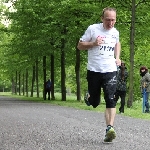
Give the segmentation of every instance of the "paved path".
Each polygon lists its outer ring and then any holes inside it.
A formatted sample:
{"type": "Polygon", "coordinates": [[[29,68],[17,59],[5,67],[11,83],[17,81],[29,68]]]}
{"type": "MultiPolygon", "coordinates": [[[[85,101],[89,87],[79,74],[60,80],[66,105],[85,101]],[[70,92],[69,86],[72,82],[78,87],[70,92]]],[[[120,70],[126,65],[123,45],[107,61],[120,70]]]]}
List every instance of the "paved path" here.
{"type": "Polygon", "coordinates": [[[0,99],[0,150],[150,150],[150,121],[125,117],[121,115],[116,115],[115,128],[117,132],[117,136],[113,144],[103,144],[102,142],[105,133],[105,129],[104,114],[90,111],[51,105],[52,104],[43,104],[31,102],[21,101],[1,96],[0,99]]]}

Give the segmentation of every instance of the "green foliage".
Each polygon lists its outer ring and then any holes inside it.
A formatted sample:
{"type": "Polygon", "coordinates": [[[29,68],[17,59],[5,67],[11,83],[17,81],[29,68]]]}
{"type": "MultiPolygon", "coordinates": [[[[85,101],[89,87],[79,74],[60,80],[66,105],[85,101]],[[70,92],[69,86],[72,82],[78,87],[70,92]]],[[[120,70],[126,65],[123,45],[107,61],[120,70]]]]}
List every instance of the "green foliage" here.
{"type": "MultiPolygon", "coordinates": [[[[55,86],[58,90],[60,87],[60,76],[61,50],[62,44],[65,44],[65,50],[66,82],[67,88],[71,88],[71,92],[76,93],[76,80],[74,68],[76,60],[76,56],[75,55],[77,42],[88,26],[95,23],[101,22],[100,17],[102,9],[108,6],[117,8],[117,18],[116,27],[120,32],[120,39],[122,47],[121,59],[125,61],[128,69],[130,71],[130,48],[130,37],[131,15],[131,7],[132,3],[130,1],[114,0],[116,1],[106,0],[108,1],[100,0],[53,0],[50,2],[46,0],[39,1],[27,0],[18,0],[13,3],[15,11],[11,12],[5,11],[6,17],[12,21],[8,28],[4,27],[1,23],[0,28],[0,35],[1,33],[0,42],[0,52],[1,60],[0,64],[1,68],[1,80],[11,80],[17,70],[24,73],[27,68],[31,72],[36,59],[38,58],[39,62],[40,82],[42,78],[42,57],[47,55],[47,67],[49,70],[49,58],[50,54],[54,54],[55,62],[55,86]],[[64,43],[61,43],[63,39],[64,43]]],[[[137,100],[140,95],[139,84],[139,69],[141,65],[145,65],[150,68],[149,40],[150,26],[149,28],[150,10],[149,11],[150,1],[136,1],[137,6],[136,9],[136,15],[135,19],[136,25],[135,30],[136,32],[134,36],[135,40],[134,69],[134,90],[135,100],[137,100]]],[[[80,73],[81,83],[81,94],[87,89],[86,73],[87,51],[80,51],[81,63],[80,73]]],[[[31,80],[31,74],[30,76],[30,82],[31,80]]]]}

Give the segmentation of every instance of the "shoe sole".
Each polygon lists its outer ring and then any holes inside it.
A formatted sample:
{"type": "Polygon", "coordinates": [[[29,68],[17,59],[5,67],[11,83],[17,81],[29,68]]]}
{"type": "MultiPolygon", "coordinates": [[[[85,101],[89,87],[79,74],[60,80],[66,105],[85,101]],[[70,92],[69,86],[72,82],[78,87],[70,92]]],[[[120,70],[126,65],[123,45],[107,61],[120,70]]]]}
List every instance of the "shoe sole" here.
{"type": "Polygon", "coordinates": [[[106,142],[104,141],[101,143],[106,144],[113,144],[113,142],[106,142]]]}
{"type": "Polygon", "coordinates": [[[116,134],[114,130],[110,129],[106,134],[106,136],[109,140],[110,138],[110,142],[111,141],[116,138],[116,134]]]}
{"type": "Polygon", "coordinates": [[[106,143],[112,143],[112,139],[110,139],[107,137],[106,136],[103,142],[106,143]]]}

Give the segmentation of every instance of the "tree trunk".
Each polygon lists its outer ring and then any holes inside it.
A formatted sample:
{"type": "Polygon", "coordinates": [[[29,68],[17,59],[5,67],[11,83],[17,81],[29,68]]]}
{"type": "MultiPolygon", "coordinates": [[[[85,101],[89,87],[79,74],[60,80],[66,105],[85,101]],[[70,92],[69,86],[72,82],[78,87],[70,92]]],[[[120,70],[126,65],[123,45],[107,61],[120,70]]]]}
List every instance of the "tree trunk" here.
{"type": "Polygon", "coordinates": [[[39,92],[38,79],[38,57],[36,60],[36,84],[37,94],[38,99],[39,97],[39,92]]]}
{"type": "Polygon", "coordinates": [[[79,51],[76,47],[76,64],[75,69],[76,77],[77,91],[77,100],[80,101],[81,99],[80,85],[80,49],[79,51]]]}
{"type": "Polygon", "coordinates": [[[26,69],[26,95],[28,98],[28,69],[26,69]]]}
{"type": "Polygon", "coordinates": [[[31,96],[29,97],[33,97],[33,91],[35,79],[35,64],[33,67],[32,80],[31,92],[31,96]]]}
{"type": "Polygon", "coordinates": [[[52,84],[51,93],[51,99],[54,100],[55,100],[54,91],[54,56],[55,55],[51,54],[51,60],[50,58],[51,62],[51,80],[52,84]]]}
{"type": "Polygon", "coordinates": [[[43,99],[46,99],[45,94],[45,92],[46,88],[45,90],[46,77],[46,56],[43,56],[43,83],[44,81],[43,86],[43,99]]]}
{"type": "Polygon", "coordinates": [[[18,89],[19,93],[20,96],[21,94],[21,89],[20,91],[21,87],[21,76],[19,71],[19,78],[18,76],[19,85],[18,89]]]}
{"type": "Polygon", "coordinates": [[[23,76],[22,83],[23,87],[22,88],[23,96],[25,95],[25,91],[24,88],[25,90],[24,85],[25,85],[24,82],[24,74],[23,72],[23,76]]]}
{"type": "Polygon", "coordinates": [[[12,77],[12,94],[16,93],[15,92],[15,86],[14,77],[12,77]]]}
{"type": "Polygon", "coordinates": [[[133,87],[134,80],[133,76],[134,68],[134,43],[135,27],[135,13],[136,9],[134,8],[136,8],[135,4],[135,0],[132,0],[132,9],[131,22],[130,37],[130,66],[129,81],[129,97],[127,103],[127,107],[129,107],[129,109],[132,105],[134,97],[133,98],[134,93],[133,95],[134,92],[133,87]]]}
{"type": "MultiPolygon", "coordinates": [[[[64,49],[65,45],[65,41],[63,38],[61,41],[61,46],[62,44],[61,49],[61,89],[62,97],[62,101],[66,101],[66,91],[65,80],[66,76],[65,71],[65,50],[64,49]]],[[[65,32],[62,34],[67,34],[65,32]]]]}
{"type": "Polygon", "coordinates": [[[16,75],[15,88],[15,93],[17,96],[17,82],[18,78],[17,75],[18,77],[18,72],[16,70],[16,75]]]}

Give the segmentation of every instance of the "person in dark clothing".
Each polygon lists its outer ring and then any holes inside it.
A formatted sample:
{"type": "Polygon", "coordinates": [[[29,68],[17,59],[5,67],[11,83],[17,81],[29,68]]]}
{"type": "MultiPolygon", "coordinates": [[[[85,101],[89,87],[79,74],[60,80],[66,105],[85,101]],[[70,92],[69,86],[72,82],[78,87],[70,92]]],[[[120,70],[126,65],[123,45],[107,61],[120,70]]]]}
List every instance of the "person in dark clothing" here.
{"type": "Polygon", "coordinates": [[[144,66],[143,65],[140,69],[140,77],[141,75],[140,83],[141,87],[141,91],[144,95],[143,91],[145,87],[146,92],[145,95],[146,98],[145,101],[145,106],[146,108],[145,113],[149,113],[150,112],[149,109],[149,100],[150,86],[150,75],[148,71],[148,68],[144,66]]]}
{"type": "Polygon", "coordinates": [[[50,100],[50,94],[52,86],[51,80],[49,79],[45,84],[45,93],[44,98],[46,101],[46,96],[48,92],[48,100],[50,100]]]}
{"type": "Polygon", "coordinates": [[[115,94],[115,99],[117,103],[118,100],[120,96],[121,99],[121,104],[119,110],[120,113],[124,113],[125,99],[126,95],[127,85],[128,72],[126,66],[125,68],[125,64],[122,60],[121,64],[122,65],[118,67],[117,76],[117,86],[115,94]]]}

